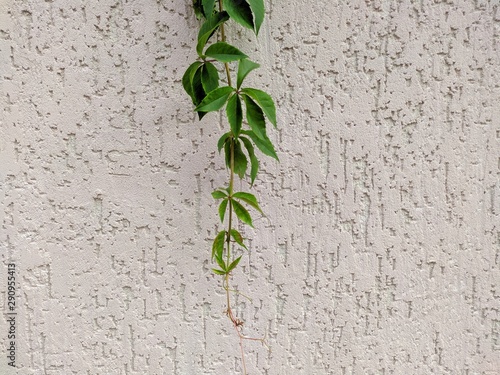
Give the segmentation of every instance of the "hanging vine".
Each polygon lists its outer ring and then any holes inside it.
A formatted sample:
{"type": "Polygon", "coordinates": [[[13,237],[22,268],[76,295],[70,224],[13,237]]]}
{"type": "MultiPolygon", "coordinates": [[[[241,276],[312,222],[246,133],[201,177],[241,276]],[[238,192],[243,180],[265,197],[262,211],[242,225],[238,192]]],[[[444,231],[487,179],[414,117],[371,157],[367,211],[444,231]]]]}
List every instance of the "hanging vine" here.
{"type": "Polygon", "coordinates": [[[263,214],[255,195],[248,192],[234,190],[235,174],[241,179],[249,179],[251,188],[254,184],[259,168],[258,150],[263,154],[279,160],[274,147],[267,135],[267,122],[276,127],[276,109],[273,99],[265,91],[245,86],[245,79],[249,73],[258,68],[259,64],[251,61],[247,55],[234,46],[227,43],[225,25],[230,20],[253,31],[257,37],[265,16],[264,0],[193,0],[194,11],[201,23],[196,44],[197,60],[188,67],[182,79],[183,87],[192,100],[200,120],[209,112],[225,110],[228,123],[227,132],[220,137],[217,145],[219,153],[223,150],[229,176],[227,185],[212,192],[212,197],[220,202],[218,209],[221,225],[225,225],[225,229],[219,231],[212,242],[211,259],[217,266],[211,270],[222,277],[222,284],[226,294],[226,313],[239,337],[241,350],[243,373],[247,374],[243,346],[243,340],[259,341],[265,344],[264,338],[253,338],[242,335],[243,322],[236,317],[231,307],[231,298],[230,277],[237,267],[242,257],[241,250],[247,250],[243,236],[238,230],[240,223],[254,227],[250,212],[254,210],[263,214]],[[221,85],[220,72],[225,75],[225,85],[221,85]],[[231,77],[236,70],[236,85],[231,77]]]}

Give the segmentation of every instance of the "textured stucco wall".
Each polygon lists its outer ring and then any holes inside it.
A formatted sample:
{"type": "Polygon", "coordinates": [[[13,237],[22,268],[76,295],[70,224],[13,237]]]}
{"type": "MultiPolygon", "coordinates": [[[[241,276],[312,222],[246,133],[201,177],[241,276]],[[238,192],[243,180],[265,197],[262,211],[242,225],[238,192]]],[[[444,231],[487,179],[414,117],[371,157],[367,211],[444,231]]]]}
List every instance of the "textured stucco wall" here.
{"type": "MultiPolygon", "coordinates": [[[[258,344],[246,343],[249,374],[426,374],[500,374],[500,10],[497,0],[267,1],[268,15],[254,52],[251,33],[232,31],[233,41],[263,65],[252,83],[271,92],[278,105],[279,131],[270,135],[279,144],[280,164],[266,160],[256,188],[269,219],[258,219],[249,254],[234,282],[254,303],[238,298],[236,308],[251,336],[267,333],[270,352],[258,344]]],[[[241,373],[238,342],[224,313],[224,297],[207,261],[218,218],[210,192],[227,178],[215,146],[222,124],[215,113],[197,122],[179,80],[193,57],[197,25],[188,0],[24,0],[0,0],[0,235],[2,312],[6,309],[6,264],[15,261],[18,269],[17,363],[19,375],[104,374],[165,374],[184,375],[241,373]]],[[[2,315],[0,327],[0,374],[6,374],[6,317],[2,315]]]]}

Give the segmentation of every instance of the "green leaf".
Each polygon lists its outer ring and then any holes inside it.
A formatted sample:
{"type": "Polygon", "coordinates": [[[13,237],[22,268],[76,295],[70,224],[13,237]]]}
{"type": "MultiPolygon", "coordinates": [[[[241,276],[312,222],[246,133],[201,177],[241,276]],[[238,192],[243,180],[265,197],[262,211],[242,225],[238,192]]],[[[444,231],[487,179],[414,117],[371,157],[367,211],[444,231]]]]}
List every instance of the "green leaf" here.
{"type": "Polygon", "coordinates": [[[243,201],[260,212],[262,215],[263,213],[261,209],[258,204],[258,202],[255,196],[249,193],[243,192],[237,192],[232,195],[232,197],[240,200],[243,201]]]}
{"type": "Polygon", "coordinates": [[[215,66],[211,62],[206,62],[202,68],[201,77],[201,81],[204,89],[207,93],[212,91],[219,87],[219,74],[215,66]]]}
{"type": "Polygon", "coordinates": [[[224,143],[224,157],[226,161],[226,166],[228,169],[231,168],[231,145],[232,139],[228,142],[224,143]]]}
{"type": "Polygon", "coordinates": [[[203,56],[203,50],[207,42],[220,25],[229,19],[229,16],[227,12],[217,12],[212,16],[207,18],[207,19],[202,25],[199,31],[198,36],[198,40],[196,49],[199,56],[203,56]]]}
{"type": "Polygon", "coordinates": [[[227,197],[227,193],[224,191],[220,190],[216,190],[211,193],[214,199],[221,199],[227,197]]]}
{"type": "Polygon", "coordinates": [[[232,131],[234,136],[237,137],[240,132],[242,124],[242,108],[241,101],[238,94],[234,94],[228,101],[226,109],[227,117],[232,131]]]}
{"type": "Polygon", "coordinates": [[[210,18],[213,15],[215,6],[215,0],[202,0],[203,7],[203,11],[206,18],[210,18]]]}
{"type": "Polygon", "coordinates": [[[266,136],[266,130],[264,114],[261,108],[247,95],[242,95],[245,102],[246,108],[246,115],[248,123],[250,127],[257,137],[262,138],[260,139],[265,140],[266,136]]]}
{"type": "Polygon", "coordinates": [[[244,223],[252,227],[253,227],[252,220],[250,215],[248,211],[238,202],[233,200],[232,203],[232,207],[235,213],[240,220],[244,223]]]}
{"type": "Polygon", "coordinates": [[[253,18],[252,11],[249,4],[244,0],[225,0],[224,3],[225,9],[231,18],[241,25],[254,31],[254,23],[253,18]]]}
{"type": "Polygon", "coordinates": [[[225,216],[226,210],[228,203],[229,200],[227,198],[223,200],[219,206],[219,208],[218,210],[221,222],[222,223],[224,222],[224,218],[225,216]]]}
{"type": "Polygon", "coordinates": [[[225,275],[228,273],[225,271],[216,269],[212,269],[213,272],[219,275],[225,275]]]}
{"type": "Polygon", "coordinates": [[[247,169],[248,163],[246,156],[243,152],[241,147],[241,143],[238,141],[234,143],[234,171],[240,178],[240,179],[244,178],[247,169]]]}
{"type": "Polygon", "coordinates": [[[251,164],[251,174],[250,172],[251,180],[251,184],[252,186],[254,182],[259,168],[259,164],[258,160],[255,155],[254,148],[251,142],[248,138],[244,137],[240,137],[239,139],[243,142],[250,158],[251,164]]]}
{"type": "Polygon", "coordinates": [[[254,30],[256,35],[257,35],[259,31],[265,15],[264,2],[263,0],[247,0],[249,4],[253,14],[254,18],[254,30]]]}
{"type": "MultiPolygon", "coordinates": [[[[227,268],[226,264],[223,259],[221,253],[220,255],[216,254],[215,257],[215,259],[217,263],[222,270],[227,270],[227,268]]],[[[227,274],[227,271],[226,272],[227,274]]]]}
{"type": "Polygon", "coordinates": [[[248,248],[244,245],[242,236],[237,230],[233,229],[231,229],[230,234],[231,232],[231,236],[237,244],[248,250],[248,248]]]}
{"type": "Polygon", "coordinates": [[[231,272],[238,264],[240,260],[243,257],[241,256],[239,257],[232,262],[227,268],[227,273],[231,272]]]}
{"type": "Polygon", "coordinates": [[[231,159],[231,150],[230,152],[231,146],[231,142],[234,142],[234,140],[232,137],[229,141],[224,144],[225,157],[226,165],[227,168],[230,169],[231,159]]]}
{"type": "Polygon", "coordinates": [[[218,256],[221,257],[224,249],[224,244],[226,236],[227,231],[222,231],[218,233],[213,242],[212,249],[212,259],[213,259],[218,256]]]}
{"type": "Polygon", "coordinates": [[[201,0],[193,0],[193,6],[197,19],[201,19],[205,17],[205,15],[202,7],[201,0]]]}
{"type": "Polygon", "coordinates": [[[195,61],[197,62],[192,63],[187,69],[182,78],[182,84],[187,94],[192,98],[193,102],[195,101],[195,97],[193,87],[193,79],[196,72],[202,63],[198,61],[195,61]]]}
{"type": "Polygon", "coordinates": [[[256,69],[261,66],[260,65],[251,61],[252,60],[246,59],[241,59],[239,62],[237,76],[237,88],[239,89],[241,85],[246,77],[252,70],[256,69]]]}
{"type": "MultiPolygon", "coordinates": [[[[193,86],[194,101],[192,102],[196,105],[195,106],[199,105],[206,96],[206,93],[203,87],[201,76],[202,76],[202,67],[200,66],[196,71],[194,75],[192,84],[193,86]]],[[[206,111],[197,111],[200,120],[206,115],[206,111]]]]}
{"type": "Polygon", "coordinates": [[[279,159],[274,149],[274,147],[269,138],[262,139],[256,136],[253,132],[254,131],[242,131],[242,133],[250,137],[255,144],[259,149],[262,152],[266,155],[270,156],[279,161],[279,159]]]}
{"type": "Polygon", "coordinates": [[[221,87],[214,90],[207,94],[207,95],[195,109],[197,111],[207,112],[216,111],[220,109],[226,102],[229,96],[234,90],[234,88],[227,86],[221,87]]]}
{"type": "Polygon", "coordinates": [[[247,56],[235,47],[228,44],[224,42],[218,42],[208,47],[205,53],[206,56],[211,57],[221,62],[230,62],[246,58],[247,56]]]}
{"type": "Polygon", "coordinates": [[[251,88],[247,88],[240,90],[249,96],[257,102],[257,103],[262,109],[264,113],[271,123],[276,127],[276,110],[274,102],[272,98],[268,94],[263,91],[257,89],[251,88]]]}
{"type": "Polygon", "coordinates": [[[220,153],[225,144],[227,140],[231,135],[231,134],[232,133],[228,132],[224,134],[223,134],[218,141],[218,143],[217,145],[219,153],[220,153]]]}

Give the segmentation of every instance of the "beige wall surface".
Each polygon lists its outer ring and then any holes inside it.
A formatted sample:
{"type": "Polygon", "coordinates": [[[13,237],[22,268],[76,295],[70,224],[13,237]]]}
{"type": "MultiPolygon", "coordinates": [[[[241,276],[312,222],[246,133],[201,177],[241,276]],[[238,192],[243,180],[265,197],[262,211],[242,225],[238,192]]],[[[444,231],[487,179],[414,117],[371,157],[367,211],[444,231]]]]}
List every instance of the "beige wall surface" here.
{"type": "MultiPolygon", "coordinates": [[[[435,374],[500,375],[500,6],[497,0],[310,0],[266,0],[267,16],[258,38],[231,23],[229,40],[263,66],[250,77],[252,84],[271,93],[278,107],[278,130],[269,134],[278,146],[280,163],[265,158],[255,188],[267,217],[255,220],[255,230],[243,230],[252,239],[233,284],[253,301],[235,296],[235,311],[245,322],[245,334],[266,335],[271,352],[257,343],[245,343],[249,375],[435,374]]],[[[210,245],[219,221],[211,192],[228,178],[215,144],[226,122],[214,113],[198,122],[180,82],[184,71],[194,59],[198,24],[188,0],[1,0],[0,5],[0,281],[0,373],[26,375],[157,375],[241,374],[238,340],[225,314],[220,280],[210,272],[210,245]],[[16,371],[7,365],[9,319],[7,277],[8,263],[16,264],[16,371]]]]}

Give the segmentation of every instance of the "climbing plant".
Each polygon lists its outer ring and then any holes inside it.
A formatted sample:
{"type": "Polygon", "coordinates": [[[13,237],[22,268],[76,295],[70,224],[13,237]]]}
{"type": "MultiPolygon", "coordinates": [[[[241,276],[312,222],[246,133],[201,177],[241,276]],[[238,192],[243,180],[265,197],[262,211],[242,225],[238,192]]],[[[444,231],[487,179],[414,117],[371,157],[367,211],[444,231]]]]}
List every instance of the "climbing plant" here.
{"type": "Polygon", "coordinates": [[[238,230],[242,224],[253,227],[252,212],[263,214],[255,195],[245,191],[235,191],[234,185],[235,175],[241,179],[249,181],[250,188],[254,184],[259,168],[259,152],[278,160],[275,149],[267,134],[268,122],[276,128],[276,110],[274,102],[270,95],[259,89],[246,86],[245,81],[248,74],[259,68],[259,64],[250,60],[246,54],[227,42],[225,25],[229,22],[233,22],[258,34],[265,17],[264,0],[193,0],[193,6],[196,16],[201,22],[195,47],[198,57],[187,69],[182,80],[183,87],[192,100],[194,109],[200,120],[209,112],[224,111],[228,123],[217,144],[218,151],[223,153],[229,176],[227,186],[221,187],[212,192],[213,198],[220,202],[218,206],[218,213],[223,229],[216,234],[211,249],[211,258],[214,263],[213,272],[222,278],[222,285],[226,293],[226,312],[240,339],[243,373],[247,374],[242,340],[257,340],[265,343],[264,338],[253,338],[242,335],[243,322],[236,317],[231,307],[231,297],[230,278],[241,260],[243,251],[247,250],[246,240],[238,230]]]}

